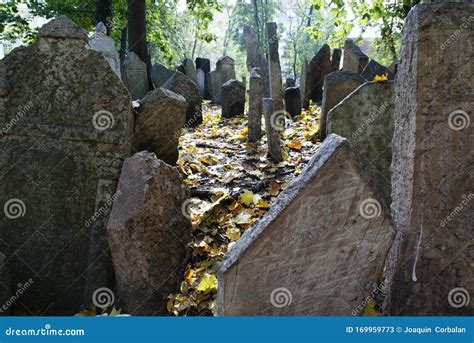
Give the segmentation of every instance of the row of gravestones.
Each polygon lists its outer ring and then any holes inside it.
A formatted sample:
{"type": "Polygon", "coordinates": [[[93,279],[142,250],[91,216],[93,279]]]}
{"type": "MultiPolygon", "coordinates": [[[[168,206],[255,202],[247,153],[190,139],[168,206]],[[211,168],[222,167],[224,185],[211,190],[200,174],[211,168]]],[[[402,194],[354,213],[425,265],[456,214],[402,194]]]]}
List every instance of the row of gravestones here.
{"type": "Polygon", "coordinates": [[[322,107],[328,108],[327,123],[328,136],[301,174],[279,197],[267,215],[246,231],[221,264],[218,276],[218,310],[220,315],[357,315],[383,291],[385,295],[384,313],[392,315],[474,315],[474,305],[469,300],[474,290],[472,279],[472,257],[474,217],[474,180],[472,176],[474,133],[470,120],[474,106],[472,83],[474,50],[465,44],[474,33],[472,26],[459,24],[469,22],[474,10],[473,3],[446,3],[418,4],[407,16],[402,34],[402,46],[399,70],[395,81],[369,82],[359,74],[367,68],[367,61],[350,41],[346,43],[344,70],[325,77],[322,107]],[[329,107],[327,103],[337,89],[347,95],[329,107]]]}

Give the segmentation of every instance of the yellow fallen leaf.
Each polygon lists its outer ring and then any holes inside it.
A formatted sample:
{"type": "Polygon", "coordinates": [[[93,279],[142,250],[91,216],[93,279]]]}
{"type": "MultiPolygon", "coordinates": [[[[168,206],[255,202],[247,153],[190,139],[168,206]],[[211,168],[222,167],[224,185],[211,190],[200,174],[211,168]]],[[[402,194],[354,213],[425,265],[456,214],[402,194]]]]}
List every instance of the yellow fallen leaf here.
{"type": "Polygon", "coordinates": [[[301,150],[302,146],[302,144],[298,139],[294,139],[288,143],[287,146],[292,149],[297,150],[301,150]]]}
{"type": "Polygon", "coordinates": [[[240,237],[240,230],[237,228],[233,227],[229,227],[226,231],[226,235],[231,241],[235,241],[239,239],[240,237]]]}
{"type": "Polygon", "coordinates": [[[244,204],[248,206],[253,203],[253,196],[254,196],[253,192],[248,190],[244,190],[242,194],[239,195],[239,201],[244,204]]]}
{"type": "Polygon", "coordinates": [[[261,200],[257,203],[257,207],[260,208],[262,208],[267,209],[265,208],[270,208],[270,204],[267,201],[261,200]]]}
{"type": "Polygon", "coordinates": [[[373,80],[375,82],[379,82],[388,80],[388,73],[385,73],[381,75],[375,75],[375,76],[373,80]]]}
{"type": "Polygon", "coordinates": [[[375,304],[376,306],[375,300],[372,298],[370,298],[366,306],[363,311],[363,316],[378,316],[383,315],[375,309],[375,304]]]}
{"type": "Polygon", "coordinates": [[[205,292],[209,292],[217,289],[217,280],[215,276],[216,275],[206,274],[201,280],[197,288],[198,291],[205,292]]]}

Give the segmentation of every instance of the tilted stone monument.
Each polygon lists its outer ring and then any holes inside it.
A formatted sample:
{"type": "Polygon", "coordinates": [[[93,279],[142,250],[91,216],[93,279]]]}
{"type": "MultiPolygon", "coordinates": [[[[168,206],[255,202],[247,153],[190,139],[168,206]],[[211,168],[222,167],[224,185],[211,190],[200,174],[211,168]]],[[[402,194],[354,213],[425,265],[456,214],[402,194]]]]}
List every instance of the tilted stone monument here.
{"type": "Polygon", "coordinates": [[[285,90],[284,96],[285,102],[285,110],[292,116],[290,117],[295,117],[301,114],[302,108],[300,91],[298,87],[290,87],[285,90]]]}
{"type": "Polygon", "coordinates": [[[245,87],[243,83],[237,80],[232,79],[223,84],[221,93],[222,95],[222,118],[231,118],[237,116],[243,115],[245,108],[245,87]]]}
{"type": "Polygon", "coordinates": [[[140,101],[133,139],[133,144],[134,152],[146,150],[154,153],[158,158],[171,165],[173,165],[177,162],[179,154],[178,149],[180,130],[184,127],[186,119],[186,102],[185,97],[163,88],[158,88],[148,93],[146,97],[140,101]]]}
{"type": "Polygon", "coordinates": [[[327,119],[327,135],[333,133],[347,138],[361,163],[363,169],[367,174],[379,196],[389,208],[391,201],[391,187],[390,166],[392,158],[393,119],[394,103],[394,89],[393,80],[383,82],[368,82],[360,86],[329,111],[327,119]]]}
{"type": "Polygon", "coordinates": [[[279,53],[278,48],[279,46],[278,41],[277,24],[274,22],[270,22],[266,24],[268,41],[269,57],[268,55],[269,63],[269,70],[271,97],[273,101],[273,107],[274,111],[280,111],[284,109],[283,94],[282,84],[281,69],[279,53]]]}
{"type": "Polygon", "coordinates": [[[249,85],[249,101],[248,124],[248,142],[256,142],[260,140],[262,133],[261,128],[262,124],[263,106],[263,98],[264,94],[263,87],[263,81],[259,73],[261,71],[257,68],[253,68],[250,74],[249,85]]]}
{"type": "Polygon", "coordinates": [[[325,78],[324,83],[323,97],[321,111],[319,134],[322,140],[326,137],[327,125],[327,115],[330,110],[352,92],[365,82],[366,80],[354,72],[346,71],[341,71],[328,74],[325,78]]]}
{"type": "Polygon", "coordinates": [[[160,63],[155,63],[152,68],[151,72],[151,76],[152,82],[155,88],[157,88],[161,87],[174,75],[175,71],[169,69],[160,63]]]}
{"type": "Polygon", "coordinates": [[[89,45],[91,49],[97,51],[101,52],[104,57],[118,77],[121,78],[120,57],[115,45],[113,38],[107,36],[107,29],[105,25],[101,22],[99,22],[96,27],[96,32],[94,36],[89,39],[89,45]]]}
{"type": "Polygon", "coordinates": [[[305,79],[303,106],[304,108],[308,108],[311,100],[315,104],[322,100],[323,92],[323,88],[324,78],[330,71],[331,64],[330,57],[330,49],[328,45],[324,44],[322,48],[318,52],[309,63],[305,79]]]}
{"type": "Polygon", "coordinates": [[[235,61],[231,58],[227,56],[224,56],[217,61],[216,65],[216,69],[210,73],[210,80],[212,92],[212,97],[214,102],[218,104],[222,104],[221,89],[222,85],[228,81],[232,79],[236,79],[235,68],[235,61]]]}
{"type": "Polygon", "coordinates": [[[386,274],[388,278],[386,312],[393,315],[474,315],[472,262],[474,215],[474,193],[473,162],[474,126],[472,122],[474,106],[473,89],[474,61],[474,49],[468,44],[474,36],[472,21],[461,30],[459,26],[473,18],[474,3],[447,3],[417,4],[409,13],[404,24],[399,68],[396,83],[392,171],[392,214],[397,236],[391,251],[386,274]]]}
{"type": "Polygon", "coordinates": [[[176,169],[157,159],[153,153],[143,151],[125,160],[122,170],[113,207],[107,229],[108,238],[115,271],[115,275],[119,296],[125,303],[127,313],[135,315],[168,315],[166,308],[167,298],[170,293],[177,291],[187,261],[188,245],[191,240],[191,223],[182,210],[183,204],[189,199],[190,193],[176,169]]]}
{"type": "Polygon", "coordinates": [[[267,143],[267,155],[273,162],[278,163],[282,161],[283,159],[281,148],[280,132],[284,130],[286,122],[286,116],[284,111],[275,111],[273,105],[273,100],[270,98],[263,98],[263,110],[265,122],[265,128],[267,143]]]}
{"type": "Polygon", "coordinates": [[[206,58],[196,58],[195,62],[196,66],[198,83],[198,86],[204,90],[203,95],[203,99],[208,100],[212,100],[211,90],[209,87],[210,82],[209,78],[210,68],[210,60],[206,58]],[[203,70],[202,71],[204,75],[204,82],[200,81],[201,73],[199,73],[199,70],[203,70]],[[203,86],[201,86],[201,83],[203,83],[203,86]]]}
{"type": "Polygon", "coordinates": [[[335,72],[340,70],[340,62],[342,55],[342,50],[340,49],[334,49],[332,55],[331,61],[331,65],[330,72],[335,72]]]}
{"type": "Polygon", "coordinates": [[[0,217],[0,250],[6,255],[14,286],[32,278],[35,284],[12,305],[13,313],[47,312],[58,315],[70,315],[78,312],[81,304],[92,305],[94,290],[103,287],[112,287],[113,276],[106,238],[106,225],[123,161],[129,154],[129,144],[133,127],[130,95],[101,53],[86,48],[88,41],[87,32],[62,15],[41,27],[37,41],[33,45],[15,49],[2,61],[6,68],[6,109],[0,116],[0,128],[9,127],[0,137],[0,202],[5,214],[0,217]]]}
{"type": "Polygon", "coordinates": [[[360,168],[346,140],[336,135],[332,135],[327,138],[302,172],[277,199],[266,216],[257,221],[252,228],[245,232],[223,261],[218,272],[218,314],[227,316],[238,315],[350,315],[372,290],[381,272],[394,234],[385,208],[378,202],[366,176],[360,168]]]}
{"type": "Polygon", "coordinates": [[[187,76],[197,84],[196,71],[195,65],[194,64],[192,60],[188,58],[185,58],[183,61],[182,65],[183,65],[185,71],[185,75],[187,76]]]}
{"type": "Polygon", "coordinates": [[[345,42],[343,61],[343,70],[347,71],[351,71],[360,74],[363,70],[369,61],[367,55],[363,53],[359,46],[354,43],[352,39],[347,39],[345,42]]]}
{"type": "Polygon", "coordinates": [[[139,57],[133,52],[127,52],[121,67],[122,80],[132,96],[132,100],[142,99],[149,91],[150,87],[148,83],[148,79],[147,68],[145,62],[141,61],[139,57]]]}
{"type": "Polygon", "coordinates": [[[268,62],[263,54],[262,54],[258,40],[252,27],[250,26],[244,26],[243,33],[245,40],[247,57],[246,58],[246,63],[248,72],[251,72],[253,68],[257,68],[260,70],[259,74],[262,78],[264,89],[264,96],[269,98],[270,94],[270,84],[269,77],[268,62]]]}
{"type": "Polygon", "coordinates": [[[365,78],[366,80],[370,81],[374,80],[375,76],[386,75],[388,80],[393,80],[394,78],[394,73],[388,68],[380,64],[376,61],[374,60],[370,60],[370,61],[365,67],[361,74],[361,76],[365,78]]]}

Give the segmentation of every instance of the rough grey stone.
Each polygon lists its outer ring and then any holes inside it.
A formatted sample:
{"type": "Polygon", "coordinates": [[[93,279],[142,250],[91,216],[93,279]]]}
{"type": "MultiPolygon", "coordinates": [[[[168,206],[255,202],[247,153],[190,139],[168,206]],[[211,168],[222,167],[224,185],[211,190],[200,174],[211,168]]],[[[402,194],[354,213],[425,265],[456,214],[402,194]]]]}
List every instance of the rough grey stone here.
{"type": "Polygon", "coordinates": [[[407,16],[402,33],[402,44],[399,69],[396,80],[396,92],[392,167],[392,214],[397,235],[387,267],[387,313],[395,315],[474,315],[474,304],[472,297],[474,290],[472,267],[472,230],[474,226],[474,189],[473,166],[474,126],[472,122],[474,106],[474,64],[474,50],[466,45],[474,35],[473,24],[460,26],[473,18],[474,3],[447,3],[421,4],[414,7],[407,16]],[[470,293],[471,302],[466,301],[470,293]]]}
{"type": "Polygon", "coordinates": [[[393,238],[393,233],[388,215],[383,206],[374,206],[371,211],[367,204],[377,205],[374,192],[352,153],[346,140],[336,135],[330,135],[310,161],[299,177],[293,180],[285,191],[281,193],[267,215],[255,223],[253,227],[245,232],[223,261],[218,272],[218,315],[349,315],[366,297],[382,271],[384,260],[393,238]]]}
{"type": "Polygon", "coordinates": [[[192,60],[188,58],[187,58],[185,59],[184,59],[182,64],[184,68],[184,74],[187,76],[197,84],[196,71],[196,69],[192,60]]]}
{"type": "Polygon", "coordinates": [[[205,98],[206,86],[206,73],[201,69],[197,69],[196,73],[196,77],[197,83],[199,89],[199,93],[202,98],[205,98]]]}
{"type": "Polygon", "coordinates": [[[284,84],[284,89],[292,87],[295,87],[296,85],[295,79],[293,78],[286,78],[286,80],[284,84]]]}
{"type": "Polygon", "coordinates": [[[363,71],[362,70],[361,76],[365,78],[366,80],[371,81],[375,78],[376,75],[380,75],[387,74],[388,80],[392,80],[394,79],[394,75],[390,69],[380,64],[376,61],[374,60],[370,60],[370,61],[366,66],[363,71]]]}
{"type": "Polygon", "coordinates": [[[163,87],[164,84],[174,75],[175,71],[169,69],[160,63],[155,63],[152,68],[151,72],[151,76],[152,82],[155,88],[163,87]]]}
{"type": "Polygon", "coordinates": [[[323,85],[325,76],[330,72],[331,63],[330,58],[330,49],[328,45],[324,44],[322,48],[318,52],[309,63],[308,68],[305,79],[303,106],[304,108],[308,108],[311,101],[316,104],[322,100],[323,92],[323,85]]]}
{"type": "Polygon", "coordinates": [[[149,92],[150,88],[148,83],[147,68],[145,63],[133,52],[128,52],[124,58],[124,61],[122,65],[122,78],[125,85],[129,91],[131,95],[133,100],[141,99],[149,92]]]}
{"type": "Polygon", "coordinates": [[[112,257],[119,296],[126,304],[127,312],[136,315],[166,315],[167,295],[178,290],[180,280],[186,264],[189,244],[191,240],[191,222],[183,213],[182,206],[191,194],[176,169],[157,159],[154,154],[144,151],[126,159],[124,163],[107,229],[108,239],[112,257]]]}
{"type": "Polygon", "coordinates": [[[285,114],[281,112],[274,111],[273,104],[273,100],[270,98],[263,98],[263,109],[265,121],[265,127],[267,142],[267,146],[268,150],[267,155],[272,161],[277,163],[281,162],[283,158],[281,149],[280,132],[282,127],[281,122],[285,120],[285,114]]]}
{"type": "Polygon", "coordinates": [[[91,49],[100,52],[104,57],[118,77],[121,78],[120,60],[120,56],[115,46],[115,42],[112,38],[107,36],[106,31],[104,24],[100,22],[97,26],[95,35],[89,39],[89,45],[91,49]]]}
{"type": "Polygon", "coordinates": [[[77,312],[81,304],[92,304],[92,292],[99,287],[110,287],[113,280],[110,259],[107,255],[106,226],[110,209],[110,200],[115,191],[123,159],[129,156],[129,143],[133,128],[133,119],[129,93],[100,53],[87,48],[87,36],[74,23],[61,16],[43,27],[35,44],[13,50],[4,60],[8,90],[6,111],[0,116],[0,128],[7,128],[0,137],[0,205],[13,211],[15,219],[0,215],[0,249],[8,258],[13,284],[22,283],[32,278],[35,284],[13,305],[12,310],[25,312],[25,307],[59,315],[69,315],[77,312]],[[9,242],[5,247],[1,242],[9,242]]]}
{"type": "Polygon", "coordinates": [[[347,39],[345,42],[343,62],[343,70],[350,71],[360,74],[363,70],[369,61],[368,57],[362,51],[359,46],[354,43],[352,39],[347,39]]]}
{"type": "Polygon", "coordinates": [[[133,146],[135,152],[146,150],[154,153],[158,158],[171,165],[175,164],[179,157],[178,145],[180,130],[184,127],[186,118],[186,101],[184,97],[164,88],[159,88],[148,93],[146,97],[140,101],[133,140],[133,146]]]}
{"type": "Polygon", "coordinates": [[[331,61],[331,65],[330,72],[335,72],[340,70],[340,62],[342,55],[342,50],[340,49],[334,49],[332,55],[331,61]]]}
{"type": "Polygon", "coordinates": [[[367,82],[359,87],[328,112],[327,135],[333,133],[347,138],[360,161],[363,169],[369,177],[376,191],[379,192],[379,198],[385,201],[388,209],[391,202],[391,191],[390,166],[392,157],[391,146],[393,134],[394,88],[393,81],[367,82]]]}
{"type": "Polygon", "coordinates": [[[341,71],[328,74],[325,78],[322,104],[321,109],[320,125],[319,134],[322,140],[326,137],[327,125],[327,115],[330,110],[348,95],[365,82],[366,80],[354,72],[346,71],[341,71]]]}
{"type": "Polygon", "coordinates": [[[221,88],[223,84],[232,79],[236,79],[235,68],[235,61],[231,58],[227,56],[224,56],[217,61],[216,65],[216,69],[210,73],[210,83],[212,91],[212,100],[218,104],[222,104],[222,99],[221,88]]]}
{"type": "Polygon", "coordinates": [[[204,71],[205,73],[209,73],[210,71],[210,60],[206,58],[196,58],[195,63],[196,65],[196,69],[200,69],[204,71]]]}
{"type": "Polygon", "coordinates": [[[261,123],[263,112],[263,98],[264,94],[263,89],[263,80],[259,74],[260,70],[257,68],[253,68],[250,74],[249,87],[249,102],[248,125],[248,140],[251,142],[256,142],[260,140],[262,134],[261,130],[262,122],[261,123]]]}
{"type": "Polygon", "coordinates": [[[248,72],[251,72],[253,68],[257,68],[261,71],[259,73],[261,77],[263,82],[264,92],[264,97],[270,97],[270,84],[269,77],[268,62],[262,53],[259,46],[258,40],[252,27],[250,26],[244,26],[243,33],[245,40],[247,57],[246,55],[246,63],[248,72]]]}
{"type": "Polygon", "coordinates": [[[176,71],[173,75],[163,86],[163,88],[167,88],[173,92],[181,95],[185,98],[187,103],[186,116],[186,125],[192,127],[199,126],[202,122],[202,99],[199,93],[198,87],[190,78],[178,71],[176,71]]]}
{"type": "Polygon", "coordinates": [[[293,117],[300,115],[302,110],[301,97],[300,91],[298,87],[290,87],[285,90],[284,99],[285,97],[285,110],[293,117]]]}
{"type": "MultiPolygon", "coordinates": [[[[203,99],[208,100],[212,100],[211,88],[210,83],[210,79],[209,75],[210,71],[210,60],[205,58],[196,58],[196,62],[195,60],[197,72],[198,74],[200,68],[204,73],[204,80],[202,88],[204,91],[202,95],[203,99]]],[[[198,81],[198,85],[201,91],[201,85],[199,79],[199,75],[197,74],[198,81]]]]}
{"type": "Polygon", "coordinates": [[[230,80],[222,85],[222,118],[231,118],[237,116],[243,115],[245,107],[245,87],[243,83],[237,80],[230,80]]]}
{"type": "Polygon", "coordinates": [[[271,97],[273,101],[273,105],[274,111],[280,111],[284,109],[283,95],[282,82],[280,60],[278,48],[279,46],[278,42],[277,23],[271,22],[266,24],[267,30],[268,43],[269,55],[269,70],[271,90],[271,97]]]}

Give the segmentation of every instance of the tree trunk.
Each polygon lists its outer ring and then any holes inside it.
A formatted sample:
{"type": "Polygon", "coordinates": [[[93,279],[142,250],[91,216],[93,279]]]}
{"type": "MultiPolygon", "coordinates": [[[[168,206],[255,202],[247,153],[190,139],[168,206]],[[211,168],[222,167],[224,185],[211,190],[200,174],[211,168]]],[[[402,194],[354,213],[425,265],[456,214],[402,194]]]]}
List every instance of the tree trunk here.
{"type": "Polygon", "coordinates": [[[96,24],[100,22],[101,22],[106,26],[107,30],[107,33],[109,36],[112,30],[112,0],[96,0],[96,11],[94,19],[96,24]]]}
{"type": "Polygon", "coordinates": [[[129,51],[134,51],[142,61],[147,62],[148,60],[148,54],[146,38],[146,29],[145,0],[128,0],[128,31],[129,51]]]}

